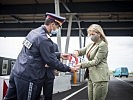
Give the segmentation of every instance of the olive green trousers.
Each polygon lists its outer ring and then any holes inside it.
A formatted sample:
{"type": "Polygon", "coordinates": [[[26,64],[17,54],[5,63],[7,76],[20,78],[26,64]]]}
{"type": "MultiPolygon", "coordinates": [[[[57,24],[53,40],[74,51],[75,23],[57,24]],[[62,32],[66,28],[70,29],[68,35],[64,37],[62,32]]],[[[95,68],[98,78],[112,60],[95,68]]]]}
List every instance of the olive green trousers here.
{"type": "Polygon", "coordinates": [[[89,100],[105,100],[108,90],[108,82],[96,82],[94,83],[90,80],[88,80],[88,96],[89,100]]]}

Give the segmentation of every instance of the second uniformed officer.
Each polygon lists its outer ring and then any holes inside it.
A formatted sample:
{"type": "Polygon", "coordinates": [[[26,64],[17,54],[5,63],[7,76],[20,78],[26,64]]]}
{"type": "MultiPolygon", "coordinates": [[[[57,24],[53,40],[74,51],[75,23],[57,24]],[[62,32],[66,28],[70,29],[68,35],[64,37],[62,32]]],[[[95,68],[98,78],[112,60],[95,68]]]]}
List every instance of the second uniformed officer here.
{"type": "MultiPolygon", "coordinates": [[[[45,79],[43,87],[43,96],[44,100],[52,100],[53,88],[55,76],[55,71],[56,71],[54,67],[49,66],[45,69],[47,70],[45,75],[45,79]]],[[[54,47],[54,52],[57,53],[59,52],[58,47],[59,46],[55,43],[53,43],[54,47]]],[[[58,59],[60,60],[60,56],[58,59]]]]}
{"type": "Polygon", "coordinates": [[[60,57],[64,58],[66,57],[59,53],[55,53],[54,48],[54,46],[52,41],[50,38],[49,34],[59,28],[63,23],[65,19],[66,18],[50,13],[46,13],[47,17],[46,17],[44,25],[35,29],[31,30],[24,40],[22,49],[18,56],[10,75],[9,83],[9,87],[6,95],[4,99],[5,100],[39,100],[41,91],[43,85],[45,80],[46,71],[46,65],[51,66],[60,71],[67,72],[65,71],[71,72],[69,71],[73,72],[76,71],[76,68],[67,66],[58,60],[57,57],[61,56],[60,57]]]}

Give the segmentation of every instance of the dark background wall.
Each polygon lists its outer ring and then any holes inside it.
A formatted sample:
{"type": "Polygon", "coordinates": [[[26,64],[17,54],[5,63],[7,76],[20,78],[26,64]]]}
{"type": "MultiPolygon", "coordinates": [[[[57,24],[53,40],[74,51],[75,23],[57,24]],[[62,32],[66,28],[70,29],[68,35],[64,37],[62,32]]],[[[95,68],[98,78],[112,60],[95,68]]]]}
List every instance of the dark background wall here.
{"type": "MultiPolygon", "coordinates": [[[[61,33],[62,31],[62,36],[66,36],[67,32],[68,24],[68,20],[69,16],[71,13],[76,15],[77,19],[74,16],[73,18],[71,34],[71,36],[78,36],[79,34],[79,28],[77,22],[78,21],[80,21],[81,27],[81,29],[84,35],[86,35],[86,31],[87,27],[93,23],[96,23],[101,25],[105,31],[105,32],[107,36],[133,36],[133,2],[128,0],[122,1],[104,1],[98,2],[95,0],[95,2],[85,2],[75,2],[71,2],[74,0],[64,0],[66,5],[70,10],[72,12],[68,12],[64,7],[62,2],[60,2],[60,9],[61,15],[67,18],[67,19],[63,26],[62,25],[61,33]]],[[[38,27],[44,23],[45,15],[46,12],[53,12],[54,14],[54,2],[52,3],[39,3],[21,4],[6,4],[5,5],[4,0],[2,0],[0,6],[0,36],[3,37],[7,37],[26,36],[30,30],[35,28],[38,27]]]]}

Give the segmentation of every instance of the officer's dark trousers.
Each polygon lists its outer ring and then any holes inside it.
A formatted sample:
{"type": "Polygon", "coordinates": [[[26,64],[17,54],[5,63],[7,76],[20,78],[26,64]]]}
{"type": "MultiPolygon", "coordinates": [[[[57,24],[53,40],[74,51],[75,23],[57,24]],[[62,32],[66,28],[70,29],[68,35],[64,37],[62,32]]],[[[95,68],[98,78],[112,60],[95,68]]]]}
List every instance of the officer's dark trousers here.
{"type": "Polygon", "coordinates": [[[48,79],[49,78],[45,78],[45,81],[43,86],[43,90],[44,100],[52,100],[53,88],[54,78],[48,79]]]}
{"type": "Polygon", "coordinates": [[[8,91],[7,89],[7,93],[4,99],[5,100],[39,100],[41,91],[42,90],[42,86],[44,81],[38,82],[32,82],[24,80],[13,75],[10,75],[9,86],[8,91]]]}

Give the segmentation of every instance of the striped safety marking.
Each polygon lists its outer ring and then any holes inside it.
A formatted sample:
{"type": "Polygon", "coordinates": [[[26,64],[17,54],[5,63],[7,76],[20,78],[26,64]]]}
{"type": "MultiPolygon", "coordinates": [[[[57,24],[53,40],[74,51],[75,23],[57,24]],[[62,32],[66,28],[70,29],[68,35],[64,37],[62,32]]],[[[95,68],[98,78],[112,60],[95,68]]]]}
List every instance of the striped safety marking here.
{"type": "Polygon", "coordinates": [[[5,97],[8,87],[5,81],[4,80],[3,89],[3,99],[5,97]]]}

